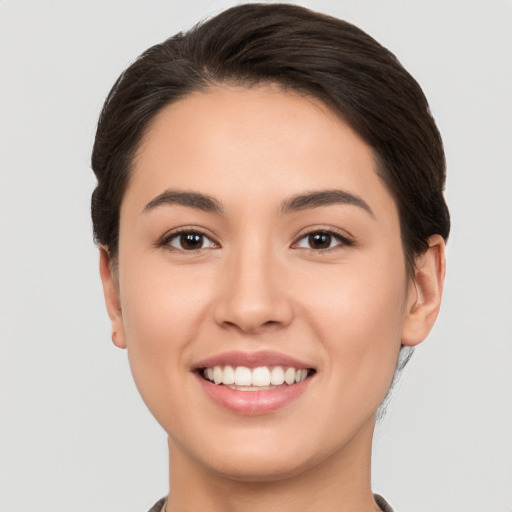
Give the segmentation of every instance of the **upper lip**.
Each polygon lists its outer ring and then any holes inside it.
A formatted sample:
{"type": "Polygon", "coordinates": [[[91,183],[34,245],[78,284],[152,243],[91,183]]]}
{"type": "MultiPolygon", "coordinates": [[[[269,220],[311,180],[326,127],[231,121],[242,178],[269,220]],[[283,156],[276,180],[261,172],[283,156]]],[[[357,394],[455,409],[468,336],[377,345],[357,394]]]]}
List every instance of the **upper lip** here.
{"type": "Polygon", "coordinates": [[[296,369],[313,369],[311,365],[285,354],[271,351],[261,351],[251,352],[231,351],[218,354],[200,361],[192,366],[195,370],[217,366],[224,366],[229,365],[234,367],[239,366],[243,366],[251,368],[255,368],[261,366],[277,366],[292,367],[296,369]]]}

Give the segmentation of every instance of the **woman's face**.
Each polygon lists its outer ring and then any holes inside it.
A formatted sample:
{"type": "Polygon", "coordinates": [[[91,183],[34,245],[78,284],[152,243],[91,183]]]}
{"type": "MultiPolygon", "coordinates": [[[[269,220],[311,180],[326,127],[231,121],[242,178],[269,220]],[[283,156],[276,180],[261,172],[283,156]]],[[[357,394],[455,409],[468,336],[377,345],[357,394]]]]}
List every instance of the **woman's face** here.
{"type": "Polygon", "coordinates": [[[414,295],[408,286],[396,204],[376,172],[376,163],[371,149],[350,128],[317,101],[271,87],[246,89],[225,87],[191,95],[163,109],[153,121],[138,152],[121,209],[117,285],[118,299],[108,299],[117,345],[127,347],[133,375],[144,401],[169,435],[171,452],[176,459],[239,479],[256,480],[279,478],[297,474],[324,462],[356,458],[369,451],[375,413],[390,384],[414,295]]]}

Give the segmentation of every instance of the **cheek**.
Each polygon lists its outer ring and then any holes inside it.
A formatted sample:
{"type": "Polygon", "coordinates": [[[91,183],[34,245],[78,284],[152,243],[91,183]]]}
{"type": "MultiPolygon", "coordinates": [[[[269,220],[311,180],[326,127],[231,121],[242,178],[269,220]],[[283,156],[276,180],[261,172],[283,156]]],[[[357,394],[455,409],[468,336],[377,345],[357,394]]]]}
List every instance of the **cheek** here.
{"type": "Polygon", "coordinates": [[[170,403],[177,398],[169,392],[180,384],[179,379],[188,374],[189,355],[194,343],[201,335],[203,320],[207,310],[203,305],[207,303],[211,288],[202,276],[194,273],[178,271],[170,272],[168,266],[150,262],[143,266],[131,267],[123,276],[123,268],[120,266],[121,290],[121,301],[129,361],[133,376],[140,393],[148,406],[154,413],[161,409],[160,402],[170,403]],[[202,282],[201,287],[196,284],[202,282]]]}
{"type": "Polygon", "coordinates": [[[405,267],[390,260],[383,265],[361,265],[361,267],[340,268],[331,272],[329,278],[315,280],[314,287],[315,293],[309,295],[309,300],[302,302],[302,313],[308,320],[309,327],[321,338],[320,348],[328,365],[327,372],[350,403],[365,402],[376,408],[380,403],[388,389],[394,372],[401,344],[401,332],[405,314],[406,286],[405,267]]]}
{"type": "Polygon", "coordinates": [[[189,268],[186,272],[178,267],[174,268],[157,258],[146,258],[145,265],[126,265],[129,270],[121,283],[121,297],[123,312],[123,318],[129,344],[138,345],[143,341],[145,348],[154,347],[163,350],[170,345],[176,347],[176,343],[185,343],[195,332],[198,322],[191,321],[192,317],[199,318],[203,313],[200,306],[206,301],[210,294],[209,278],[199,266],[194,271],[189,268]]]}

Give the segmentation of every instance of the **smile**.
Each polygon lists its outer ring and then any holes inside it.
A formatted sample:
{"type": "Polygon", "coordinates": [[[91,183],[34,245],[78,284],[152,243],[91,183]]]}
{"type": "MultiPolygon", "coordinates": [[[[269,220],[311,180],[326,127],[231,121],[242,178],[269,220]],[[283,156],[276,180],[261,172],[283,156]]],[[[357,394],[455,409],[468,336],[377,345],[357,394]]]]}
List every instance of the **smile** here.
{"type": "Polygon", "coordinates": [[[244,366],[238,366],[234,367],[230,365],[221,366],[217,365],[202,369],[201,374],[204,379],[217,385],[222,385],[234,390],[243,391],[256,391],[271,390],[278,386],[286,385],[290,386],[304,381],[313,371],[303,368],[276,366],[271,367],[267,366],[262,366],[251,368],[244,366]]]}
{"type": "Polygon", "coordinates": [[[191,369],[196,376],[201,388],[207,397],[224,410],[240,415],[254,416],[271,413],[289,406],[307,392],[314,383],[317,370],[304,361],[298,360],[291,356],[270,351],[259,351],[251,353],[236,351],[219,354],[196,363],[191,369]]]}

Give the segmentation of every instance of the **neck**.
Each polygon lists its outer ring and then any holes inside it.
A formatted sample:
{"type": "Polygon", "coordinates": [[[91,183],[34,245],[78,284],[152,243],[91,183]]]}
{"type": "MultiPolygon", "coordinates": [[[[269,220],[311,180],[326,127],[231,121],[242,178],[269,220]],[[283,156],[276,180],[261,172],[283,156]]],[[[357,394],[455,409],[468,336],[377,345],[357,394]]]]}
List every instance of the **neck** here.
{"type": "Polygon", "coordinates": [[[208,512],[295,512],[299,510],[310,512],[347,512],[357,510],[361,512],[374,512],[380,510],[374,501],[371,489],[371,473],[370,468],[373,421],[364,432],[360,432],[349,444],[318,463],[306,468],[300,468],[290,475],[269,478],[263,481],[241,481],[223,474],[201,464],[182,450],[177,444],[169,439],[170,471],[170,489],[166,512],[186,512],[196,510],[208,512]]]}

